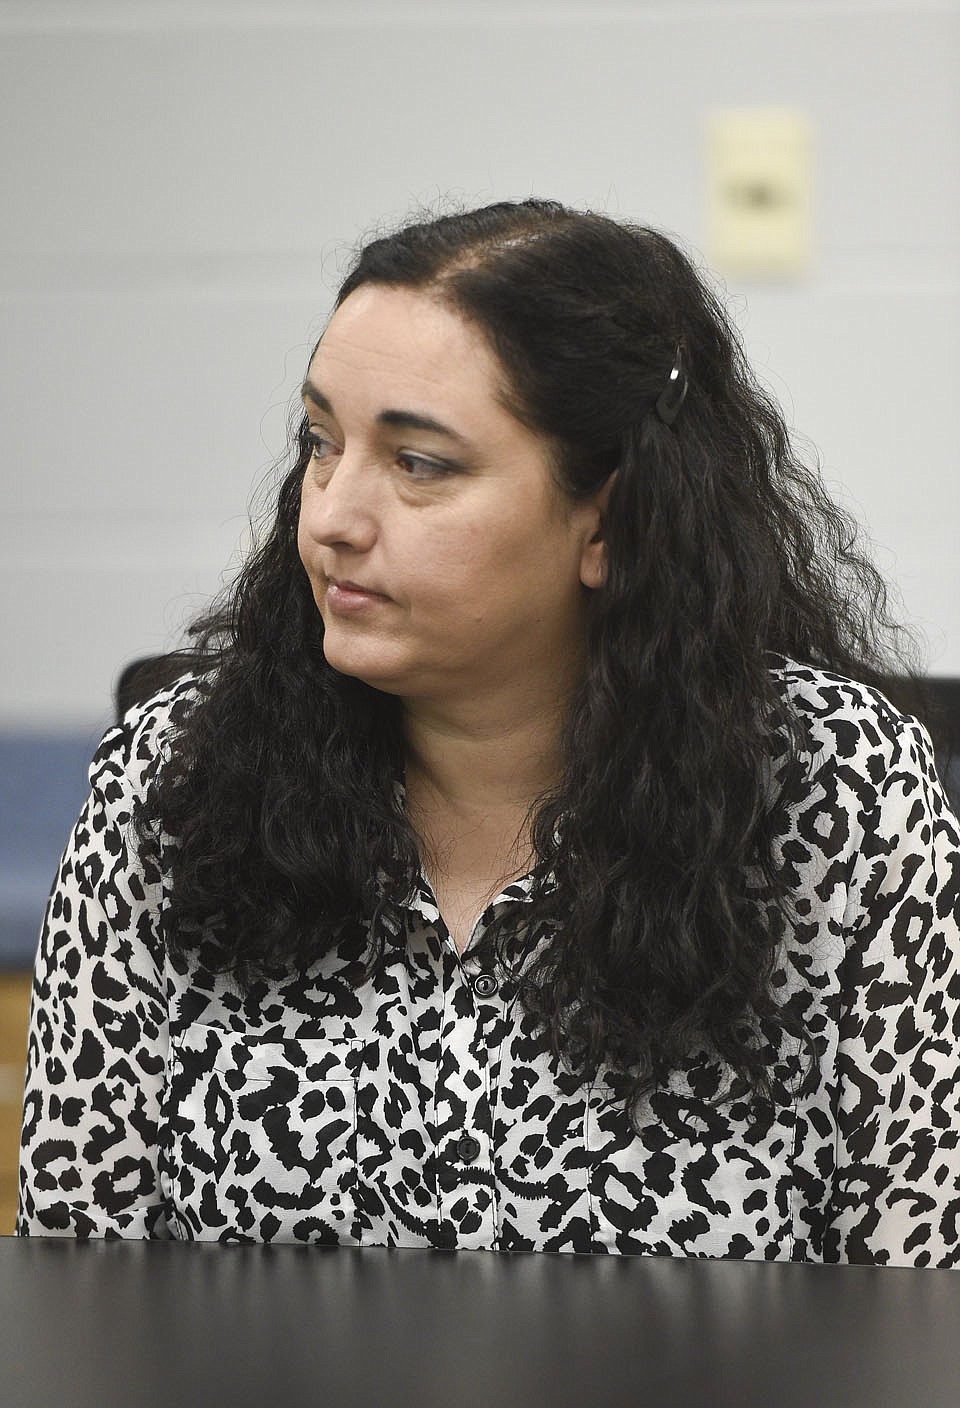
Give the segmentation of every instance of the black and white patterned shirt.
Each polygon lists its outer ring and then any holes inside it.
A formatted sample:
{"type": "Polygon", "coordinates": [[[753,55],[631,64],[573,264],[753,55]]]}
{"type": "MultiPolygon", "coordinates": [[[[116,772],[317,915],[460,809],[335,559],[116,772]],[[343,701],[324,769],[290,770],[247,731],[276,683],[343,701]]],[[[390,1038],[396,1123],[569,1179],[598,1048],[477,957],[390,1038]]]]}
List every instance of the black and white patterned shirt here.
{"type": "Polygon", "coordinates": [[[497,908],[527,895],[524,879],[509,886],[480,917],[462,957],[445,931],[427,882],[422,882],[378,977],[357,987],[362,935],[301,973],[239,993],[230,979],[166,955],[160,936],[165,881],[144,879],[127,821],[189,681],[164,691],[107,734],[91,767],[92,793],[68,844],[46,915],[36,967],[22,1142],[19,1233],[628,1253],[952,1266],[960,1264],[960,836],[937,779],[927,733],[873,691],[832,674],[789,664],[778,671],[804,723],[814,777],[802,804],[791,809],[779,850],[795,870],[796,921],[774,979],[782,995],[802,989],[822,1055],[812,1088],[782,1104],[714,1100],[724,1076],[708,1052],[697,1053],[648,1099],[634,1133],[603,1072],[586,1087],[558,1068],[502,973],[480,966],[475,943],[497,908]]]}

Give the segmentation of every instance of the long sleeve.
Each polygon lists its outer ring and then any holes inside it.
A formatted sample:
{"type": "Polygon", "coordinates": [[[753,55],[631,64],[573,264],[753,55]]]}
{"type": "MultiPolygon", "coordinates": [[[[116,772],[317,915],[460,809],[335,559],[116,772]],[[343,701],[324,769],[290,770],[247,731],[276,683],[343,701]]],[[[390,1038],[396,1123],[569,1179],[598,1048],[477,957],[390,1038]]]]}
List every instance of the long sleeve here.
{"type": "Polygon", "coordinates": [[[138,860],[130,819],[135,786],[144,769],[142,741],[120,727],[106,734],[90,769],[91,793],[66,847],[45,915],[36,964],[31,1011],[21,1147],[18,1234],[137,1238],[167,1235],[158,1182],[158,1125],[167,1047],[167,1020],[159,923],[159,876],[147,877],[138,860]]]}
{"type": "Polygon", "coordinates": [[[863,777],[840,765],[840,787],[849,786],[856,850],[845,925],[846,951],[841,974],[836,1083],[838,1136],[836,1176],[826,1259],[891,1265],[960,1266],[960,835],[937,778],[930,741],[923,727],[908,719],[892,740],[888,766],[882,776],[863,777]]]}

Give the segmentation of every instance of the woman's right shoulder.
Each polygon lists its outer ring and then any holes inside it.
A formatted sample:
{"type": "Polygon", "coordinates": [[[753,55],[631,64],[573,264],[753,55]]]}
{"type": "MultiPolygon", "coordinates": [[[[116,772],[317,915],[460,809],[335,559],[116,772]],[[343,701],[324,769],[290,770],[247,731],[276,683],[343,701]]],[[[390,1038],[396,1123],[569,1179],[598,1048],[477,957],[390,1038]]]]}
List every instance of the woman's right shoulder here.
{"type": "Polygon", "coordinates": [[[127,708],[120,719],[104,733],[90,766],[89,781],[93,789],[108,792],[118,787],[138,791],[150,781],[163,761],[170,756],[172,741],[205,693],[205,677],[195,671],[189,671],[127,708]]]}

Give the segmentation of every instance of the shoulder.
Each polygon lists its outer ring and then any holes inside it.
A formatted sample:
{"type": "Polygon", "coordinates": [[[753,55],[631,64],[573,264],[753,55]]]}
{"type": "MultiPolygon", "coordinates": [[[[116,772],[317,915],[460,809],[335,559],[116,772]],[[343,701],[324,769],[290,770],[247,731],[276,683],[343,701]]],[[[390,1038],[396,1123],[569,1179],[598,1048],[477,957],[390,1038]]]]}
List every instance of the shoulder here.
{"type": "Polygon", "coordinates": [[[930,735],[916,718],[899,710],[881,691],[840,674],[782,659],[775,670],[799,725],[804,775],[784,798],[777,847],[805,908],[796,912],[817,917],[823,933],[839,923],[848,939],[856,931],[861,951],[888,969],[927,934],[938,933],[937,944],[955,943],[960,857],[958,827],[939,780],[930,735]],[[915,926],[907,943],[907,921],[915,926]]]}
{"type": "Polygon", "coordinates": [[[811,770],[834,764],[864,771],[871,782],[877,785],[890,767],[905,765],[926,768],[932,765],[932,747],[926,729],[916,718],[899,710],[880,690],[835,672],[776,656],[771,669],[797,722],[811,770]]]}
{"type": "Polygon", "coordinates": [[[172,741],[204,693],[203,677],[189,672],[153,693],[149,698],[130,707],[119,721],[104,734],[90,766],[89,780],[92,788],[107,795],[127,790],[140,791],[146,786],[169,753],[172,741]]]}
{"type": "Polygon", "coordinates": [[[883,868],[897,858],[904,878],[932,865],[942,871],[944,893],[955,893],[960,867],[958,824],[941,785],[931,739],[922,722],[898,709],[880,690],[833,672],[782,659],[775,669],[800,730],[804,779],[786,799],[785,833],[794,841],[799,838],[808,853],[832,863],[844,857],[863,872],[864,893],[881,878],[883,868]]]}

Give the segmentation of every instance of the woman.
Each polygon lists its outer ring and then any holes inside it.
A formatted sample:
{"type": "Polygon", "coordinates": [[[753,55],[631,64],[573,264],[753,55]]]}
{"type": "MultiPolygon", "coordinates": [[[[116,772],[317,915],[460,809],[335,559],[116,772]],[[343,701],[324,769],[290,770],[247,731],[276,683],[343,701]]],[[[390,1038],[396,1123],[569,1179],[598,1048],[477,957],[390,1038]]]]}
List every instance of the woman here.
{"type": "Polygon", "coordinates": [[[922,727],[878,693],[889,630],[878,575],[852,548],[849,524],[793,455],[781,417],[751,379],[725,315],[684,256],[660,234],[531,200],[433,220],[369,244],[348,276],[307,371],[297,449],[269,536],[243,570],[226,608],[200,625],[193,671],[127,714],[96,754],[90,800],[69,844],[49,907],[37,965],[24,1115],[20,1233],[610,1252],[952,1266],[960,1255],[958,838],[922,727]]]}

